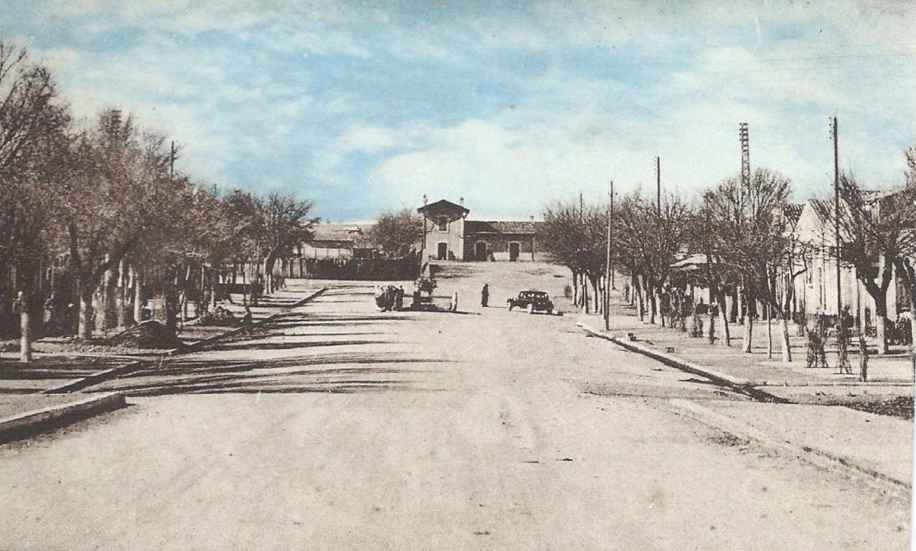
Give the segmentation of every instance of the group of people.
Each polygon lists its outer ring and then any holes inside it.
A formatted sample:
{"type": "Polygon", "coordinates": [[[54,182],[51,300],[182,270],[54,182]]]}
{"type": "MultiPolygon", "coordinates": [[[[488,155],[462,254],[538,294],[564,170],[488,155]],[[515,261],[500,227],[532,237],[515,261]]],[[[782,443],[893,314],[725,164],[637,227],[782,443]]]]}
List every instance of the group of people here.
{"type": "MultiPolygon", "coordinates": [[[[829,323],[826,315],[819,311],[815,316],[813,330],[807,330],[807,344],[806,367],[811,368],[829,368],[826,356],[825,346],[829,335],[829,323]]],[[[852,318],[847,304],[842,310],[834,329],[837,347],[837,368],[839,373],[846,374],[852,374],[852,367],[849,360],[849,347],[851,339],[849,328],[852,318]]],[[[867,381],[868,351],[864,333],[859,331],[858,338],[860,378],[867,381]]]]}
{"type": "MultiPolygon", "coordinates": [[[[375,302],[377,307],[380,311],[399,311],[404,309],[404,300],[405,292],[403,286],[385,285],[375,285],[373,293],[375,302]]],[[[412,298],[411,310],[416,310],[421,308],[421,287],[424,287],[418,283],[413,291],[412,298]]],[[[459,299],[457,289],[449,297],[448,312],[458,312],[459,299]]],[[[489,286],[486,282],[481,289],[481,307],[488,307],[489,297],[489,286]]]]}
{"type": "MultiPolygon", "coordinates": [[[[374,297],[376,304],[380,311],[390,311],[392,310],[399,311],[403,309],[403,301],[405,292],[403,286],[385,285],[376,285],[374,291],[374,297]]],[[[414,296],[416,300],[417,293],[415,291],[414,296]]]]}

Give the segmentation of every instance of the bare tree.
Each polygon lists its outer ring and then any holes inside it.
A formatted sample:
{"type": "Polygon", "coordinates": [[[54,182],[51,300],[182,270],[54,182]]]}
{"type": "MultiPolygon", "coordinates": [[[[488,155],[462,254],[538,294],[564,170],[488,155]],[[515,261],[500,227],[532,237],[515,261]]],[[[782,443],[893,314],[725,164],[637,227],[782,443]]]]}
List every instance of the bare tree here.
{"type": "MultiPolygon", "coordinates": [[[[912,230],[916,224],[916,194],[911,186],[889,192],[877,193],[864,190],[853,175],[843,173],[839,179],[839,194],[842,202],[838,214],[828,202],[816,202],[818,214],[831,229],[838,218],[841,245],[839,251],[832,248],[831,253],[840,262],[854,267],[857,277],[875,303],[878,351],[881,355],[888,352],[886,328],[887,306],[887,291],[893,280],[894,266],[904,267],[904,259],[916,254],[916,235],[912,230]]],[[[905,278],[907,273],[904,268],[901,273],[905,278]]]]}
{"type": "MultiPolygon", "coordinates": [[[[273,274],[275,262],[282,256],[289,254],[293,247],[311,238],[314,225],[318,222],[318,218],[309,218],[313,205],[311,201],[297,199],[291,195],[285,195],[277,193],[270,193],[260,204],[262,236],[262,241],[265,247],[265,274],[269,276],[273,274]]],[[[271,281],[268,276],[268,286],[271,281]]]]}
{"type": "Polygon", "coordinates": [[[388,211],[379,216],[370,233],[372,239],[382,250],[384,254],[390,258],[402,258],[407,256],[416,248],[416,244],[423,240],[423,220],[411,209],[403,209],[397,212],[388,211]]]}
{"type": "MultiPolygon", "coordinates": [[[[766,306],[768,322],[773,311],[779,313],[782,338],[782,358],[785,363],[791,361],[786,314],[780,303],[779,277],[785,267],[790,249],[786,231],[785,212],[790,191],[790,181],[778,173],[764,169],[756,169],[747,185],[743,185],[733,178],[723,181],[710,196],[709,205],[721,258],[729,269],[739,274],[745,296],[749,306],[758,300],[766,306]]],[[[751,349],[753,321],[750,308],[746,308],[744,351],[749,353],[751,349]]],[[[770,339],[767,354],[772,357],[772,343],[770,339]]]]}
{"type": "MultiPolygon", "coordinates": [[[[50,72],[43,66],[31,63],[27,51],[0,40],[0,193],[3,197],[0,207],[0,274],[4,275],[0,287],[2,292],[10,266],[15,268],[17,303],[21,338],[20,359],[24,362],[31,361],[32,313],[40,303],[41,264],[47,257],[54,213],[60,203],[54,189],[63,152],[66,148],[69,117],[67,106],[57,101],[57,91],[50,72]]],[[[7,318],[0,309],[0,322],[7,318]]]]}
{"type": "Polygon", "coordinates": [[[637,274],[636,282],[640,296],[645,296],[649,306],[650,323],[654,323],[659,310],[658,297],[669,279],[673,265],[687,250],[690,235],[689,230],[692,213],[688,205],[678,197],[671,195],[666,196],[661,206],[644,200],[637,192],[623,199],[625,206],[615,218],[617,241],[616,245],[620,252],[621,262],[637,274]],[[622,257],[630,257],[629,261],[622,257]]]}
{"type": "Polygon", "coordinates": [[[76,277],[80,305],[79,338],[89,338],[92,333],[94,316],[93,295],[106,272],[119,265],[124,256],[138,245],[142,236],[158,226],[162,200],[169,195],[166,187],[169,180],[169,154],[163,150],[161,137],[140,131],[130,117],[123,117],[118,109],[107,109],[99,115],[96,127],[77,139],[71,153],[72,170],[62,189],[65,195],[65,224],[67,233],[71,272],[76,277]]]}
{"type": "MultiPolygon", "coordinates": [[[[914,238],[912,234],[916,229],[916,218],[909,229],[904,231],[903,247],[901,247],[901,253],[895,260],[895,265],[907,288],[910,305],[910,330],[912,336],[916,336],[916,268],[913,257],[916,252],[914,248],[914,238]]],[[[905,158],[907,167],[905,173],[906,185],[903,195],[903,203],[907,211],[911,210],[912,201],[916,199],[916,146],[910,146],[905,153],[905,158]]],[[[897,207],[901,206],[901,202],[894,202],[897,207]]],[[[911,341],[916,344],[916,337],[911,341]]],[[[916,211],[908,214],[916,215],[916,211]]],[[[914,363],[914,369],[916,369],[916,363],[914,363]]]]}

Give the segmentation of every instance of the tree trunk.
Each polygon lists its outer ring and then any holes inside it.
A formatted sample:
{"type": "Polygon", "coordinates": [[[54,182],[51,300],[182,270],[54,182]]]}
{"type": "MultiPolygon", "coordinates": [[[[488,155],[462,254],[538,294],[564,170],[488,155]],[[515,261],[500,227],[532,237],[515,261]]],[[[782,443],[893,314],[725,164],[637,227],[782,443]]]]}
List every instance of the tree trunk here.
{"type": "MultiPolygon", "coordinates": [[[[736,288],[731,294],[731,298],[732,298],[730,306],[728,310],[728,320],[734,323],[739,319],[739,315],[740,301],[738,292],[736,288]]],[[[722,293],[723,297],[725,296],[725,293],[722,293]]]]}
{"type": "Polygon", "coordinates": [[[600,308],[601,304],[601,298],[603,295],[599,290],[599,279],[595,277],[591,278],[593,290],[593,308],[596,313],[603,313],[603,310],[600,308]]]}
{"type": "Polygon", "coordinates": [[[783,363],[788,364],[792,362],[791,347],[789,336],[788,325],[786,317],[782,316],[780,320],[780,324],[782,356],[783,363]]]}
{"type": "MultiPolygon", "coordinates": [[[[723,342],[726,347],[730,347],[730,330],[729,317],[724,308],[720,310],[723,323],[723,342]]],[[[724,306],[725,302],[725,296],[726,296],[724,292],[719,292],[719,300],[724,306]]]]}
{"type": "Polygon", "coordinates": [[[752,298],[749,293],[738,293],[742,298],[742,319],[744,326],[743,340],[742,347],[742,351],[746,353],[752,353],[753,333],[753,319],[751,310],[752,298]]]}
{"type": "Polygon", "coordinates": [[[211,310],[215,308],[217,304],[217,300],[216,285],[220,282],[218,281],[219,277],[218,274],[214,268],[209,271],[210,301],[211,310]]]}
{"type": "Polygon", "coordinates": [[[117,300],[119,275],[117,269],[113,268],[106,271],[105,276],[103,304],[104,304],[104,324],[103,328],[106,332],[111,329],[117,326],[118,311],[121,307],[117,300]]]}
{"type": "Polygon", "coordinates": [[[162,296],[166,317],[166,326],[173,330],[177,330],[178,312],[177,288],[174,276],[167,275],[164,281],[162,296]]]}
{"type": "Polygon", "coordinates": [[[652,324],[656,324],[656,319],[658,304],[655,289],[653,284],[650,281],[647,286],[646,293],[649,300],[650,316],[649,322],[652,324]]]}
{"type": "Polygon", "coordinates": [[[753,318],[747,312],[744,317],[744,327],[742,347],[742,351],[746,353],[752,353],[753,327],[753,318]]]}
{"type": "Polygon", "coordinates": [[[135,266],[131,265],[131,270],[133,290],[133,319],[134,323],[140,323],[142,320],[142,285],[143,283],[141,273],[135,266]]]}
{"type": "Polygon", "coordinates": [[[31,297],[31,290],[27,290],[23,292],[19,318],[20,326],[20,362],[25,363],[30,363],[32,359],[32,340],[31,317],[32,300],[31,297]]]}
{"type": "Polygon", "coordinates": [[[126,261],[122,258],[119,268],[119,280],[117,299],[118,306],[117,317],[117,326],[126,328],[129,324],[131,313],[130,304],[128,298],[128,285],[129,281],[128,266],[126,261]]]}
{"type": "Polygon", "coordinates": [[[590,306],[588,288],[588,282],[587,277],[583,271],[581,276],[582,280],[581,283],[583,304],[586,314],[590,314],[590,306]]]}
{"type": "Polygon", "coordinates": [[[578,274],[576,270],[571,270],[572,274],[573,292],[573,298],[572,296],[574,306],[579,307],[579,289],[578,274]]]}
{"type": "Polygon", "coordinates": [[[876,342],[878,353],[882,355],[887,354],[888,350],[886,334],[886,302],[882,300],[880,301],[876,301],[876,342]]]}
{"type": "Polygon", "coordinates": [[[768,341],[767,350],[768,360],[773,360],[773,346],[772,331],[771,316],[770,314],[771,310],[768,304],[766,309],[767,325],[767,335],[768,341]]]}
{"type": "Polygon", "coordinates": [[[93,334],[94,324],[93,297],[95,291],[81,280],[78,287],[79,291],[79,314],[78,337],[82,340],[90,340],[93,334]]]}
{"type": "Polygon", "coordinates": [[[639,318],[641,322],[645,321],[646,305],[645,306],[644,290],[640,279],[637,279],[635,289],[637,306],[639,314],[639,318]]]}
{"type": "MultiPolygon", "coordinates": [[[[715,340],[715,325],[716,317],[711,306],[710,305],[709,312],[709,316],[708,339],[710,344],[714,344],[715,340]]],[[[722,319],[725,319],[724,315],[722,319]]]]}

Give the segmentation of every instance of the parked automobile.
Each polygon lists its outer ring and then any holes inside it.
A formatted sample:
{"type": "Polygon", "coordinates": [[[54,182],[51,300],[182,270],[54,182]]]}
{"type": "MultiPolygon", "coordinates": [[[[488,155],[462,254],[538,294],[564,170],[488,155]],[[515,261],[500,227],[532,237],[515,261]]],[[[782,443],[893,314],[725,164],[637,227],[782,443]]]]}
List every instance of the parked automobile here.
{"type": "Polygon", "coordinates": [[[547,292],[535,290],[520,291],[517,297],[508,299],[507,304],[510,311],[514,308],[525,308],[530,313],[541,311],[552,315],[554,306],[547,292]]]}

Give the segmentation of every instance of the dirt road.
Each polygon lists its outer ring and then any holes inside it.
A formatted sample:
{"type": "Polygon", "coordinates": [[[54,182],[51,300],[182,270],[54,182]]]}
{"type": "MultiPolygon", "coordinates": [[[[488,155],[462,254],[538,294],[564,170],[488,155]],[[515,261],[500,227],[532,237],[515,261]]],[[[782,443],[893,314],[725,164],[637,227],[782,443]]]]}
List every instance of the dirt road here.
{"type": "Polygon", "coordinates": [[[5,489],[0,510],[0,548],[23,549],[906,549],[909,539],[909,497],[840,470],[825,470],[779,452],[745,442],[676,414],[668,399],[742,401],[741,397],[580,334],[571,316],[530,315],[500,307],[480,309],[475,292],[484,278],[491,283],[492,304],[499,307],[511,291],[538,283],[556,293],[564,281],[545,271],[456,274],[439,282],[441,295],[460,288],[463,313],[377,313],[366,285],[341,285],[253,336],[166,363],[158,371],[116,381],[98,389],[130,392],[134,406],[28,443],[0,447],[0,484],[5,489]]]}

